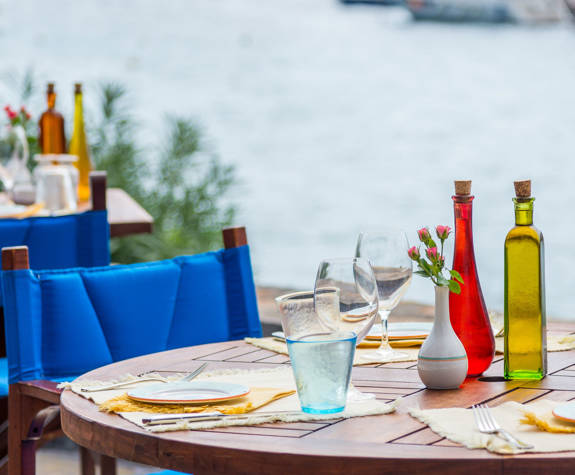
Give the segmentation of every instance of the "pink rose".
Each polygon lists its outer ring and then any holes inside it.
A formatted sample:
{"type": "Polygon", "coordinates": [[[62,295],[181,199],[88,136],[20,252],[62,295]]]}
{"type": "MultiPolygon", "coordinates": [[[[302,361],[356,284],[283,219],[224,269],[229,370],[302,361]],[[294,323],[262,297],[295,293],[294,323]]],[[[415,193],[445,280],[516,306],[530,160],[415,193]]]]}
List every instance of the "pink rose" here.
{"type": "Polygon", "coordinates": [[[424,227],[416,231],[421,242],[425,243],[426,242],[431,239],[431,236],[428,229],[424,227]]]}
{"type": "Polygon", "coordinates": [[[426,250],[427,257],[432,261],[436,261],[438,256],[438,254],[437,247],[433,247],[426,250]]]}
{"type": "Polygon", "coordinates": [[[448,226],[438,225],[436,227],[436,233],[438,238],[442,241],[447,239],[452,229],[448,226]]]}
{"type": "Polygon", "coordinates": [[[408,250],[408,254],[411,259],[415,261],[418,261],[420,257],[420,254],[419,249],[414,246],[408,250]]]}

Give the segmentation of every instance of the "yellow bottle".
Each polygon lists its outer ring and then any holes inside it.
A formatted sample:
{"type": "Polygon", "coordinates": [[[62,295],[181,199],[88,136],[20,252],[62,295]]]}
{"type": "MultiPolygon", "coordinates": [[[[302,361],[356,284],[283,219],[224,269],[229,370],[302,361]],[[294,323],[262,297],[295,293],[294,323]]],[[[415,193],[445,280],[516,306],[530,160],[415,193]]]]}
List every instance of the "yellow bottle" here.
{"type": "Polygon", "coordinates": [[[79,172],[78,191],[78,197],[81,202],[90,200],[90,186],[89,175],[92,170],[92,165],[90,159],[84,126],[82,95],[82,85],[79,83],[75,83],[75,103],[73,136],[70,142],[69,151],[70,154],[78,156],[78,160],[74,163],[79,172]]]}
{"type": "Polygon", "coordinates": [[[542,233],[533,226],[533,201],[530,181],[515,182],[516,196],[513,200],[515,204],[515,219],[516,225],[507,235],[505,242],[505,291],[504,312],[505,326],[504,375],[506,379],[542,379],[547,372],[546,326],[545,303],[544,242],[542,233]]]}

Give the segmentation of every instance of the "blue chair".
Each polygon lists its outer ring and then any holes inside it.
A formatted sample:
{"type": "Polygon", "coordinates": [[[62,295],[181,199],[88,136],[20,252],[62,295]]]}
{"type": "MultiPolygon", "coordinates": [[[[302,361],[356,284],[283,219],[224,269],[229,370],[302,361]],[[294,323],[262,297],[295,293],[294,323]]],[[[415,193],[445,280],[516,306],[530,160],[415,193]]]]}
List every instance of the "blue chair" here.
{"type": "MultiPolygon", "coordinates": [[[[47,217],[33,217],[21,219],[0,219],[0,248],[16,246],[27,246],[29,250],[30,267],[35,270],[81,267],[108,266],[110,262],[109,240],[110,236],[106,205],[106,172],[92,172],[90,178],[92,193],[92,210],[81,213],[61,216],[47,217]]],[[[2,296],[0,292],[0,306],[2,306],[2,296]]]]}
{"type": "Polygon", "coordinates": [[[33,271],[29,269],[26,247],[7,248],[2,250],[4,302],[8,360],[10,427],[11,435],[9,441],[9,473],[33,473],[36,443],[50,419],[57,416],[60,391],[56,389],[56,382],[70,379],[95,368],[117,361],[145,354],[187,346],[242,338],[246,336],[261,336],[261,332],[248,246],[244,228],[231,228],[223,231],[225,249],[192,256],[183,256],[163,261],[128,265],[62,270],[33,271]]]}
{"type": "MultiPolygon", "coordinates": [[[[106,172],[92,172],[90,178],[92,202],[92,209],[83,213],[63,216],[47,217],[35,217],[20,219],[0,219],[0,247],[26,245],[30,250],[30,261],[32,269],[52,269],[57,268],[102,266],[110,263],[109,239],[110,233],[107,216],[106,195],[106,172]]],[[[4,329],[4,317],[2,305],[2,293],[0,292],[0,448],[0,460],[5,456],[8,422],[8,375],[4,329]]],[[[2,277],[0,273],[0,288],[2,277]]]]}

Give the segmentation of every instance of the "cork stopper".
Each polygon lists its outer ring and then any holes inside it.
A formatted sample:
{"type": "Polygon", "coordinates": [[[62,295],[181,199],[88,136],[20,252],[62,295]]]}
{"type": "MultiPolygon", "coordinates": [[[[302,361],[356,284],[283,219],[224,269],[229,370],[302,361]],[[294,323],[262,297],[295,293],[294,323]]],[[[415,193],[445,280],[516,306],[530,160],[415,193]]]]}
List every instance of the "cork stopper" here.
{"type": "Polygon", "coordinates": [[[455,182],[454,180],[455,188],[455,194],[461,196],[467,196],[471,194],[471,185],[472,181],[470,180],[456,180],[455,182]]]}
{"type": "Polygon", "coordinates": [[[81,94],[82,92],[82,84],[80,83],[75,83],[74,86],[74,93],[77,94],[81,94]]]}
{"type": "Polygon", "coordinates": [[[524,180],[522,181],[514,181],[515,192],[517,198],[530,198],[531,196],[531,180],[524,180]]]}
{"type": "Polygon", "coordinates": [[[49,82],[47,85],[47,93],[49,94],[53,94],[55,89],[55,86],[53,82],[49,82]]]}

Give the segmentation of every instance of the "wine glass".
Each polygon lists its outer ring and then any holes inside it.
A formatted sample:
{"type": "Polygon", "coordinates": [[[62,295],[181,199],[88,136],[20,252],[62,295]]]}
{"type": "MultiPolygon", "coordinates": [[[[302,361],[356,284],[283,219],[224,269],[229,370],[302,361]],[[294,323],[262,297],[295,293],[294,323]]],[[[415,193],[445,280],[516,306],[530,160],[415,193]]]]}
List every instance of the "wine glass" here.
{"type": "Polygon", "coordinates": [[[353,331],[357,336],[357,345],[363,340],[375,322],[378,308],[378,295],[375,275],[367,259],[359,258],[336,258],[322,261],[319,265],[314,288],[314,299],[317,316],[321,319],[324,325],[333,328],[335,321],[341,331],[353,331]],[[338,316],[334,318],[332,302],[338,300],[327,298],[334,294],[339,295],[339,309],[338,316]]]}
{"type": "MultiPolygon", "coordinates": [[[[338,330],[344,332],[354,332],[357,336],[357,345],[363,340],[373,325],[377,317],[378,309],[378,296],[376,280],[371,266],[365,258],[341,258],[324,260],[320,263],[315,282],[314,293],[315,311],[318,318],[326,326],[333,327],[338,324],[338,330]],[[334,304],[339,304],[338,308],[334,309],[334,304]]],[[[348,401],[361,401],[375,398],[374,394],[363,393],[358,390],[350,383],[348,394],[348,401]]]]}
{"type": "Polygon", "coordinates": [[[378,313],[381,321],[382,335],[380,347],[365,357],[376,361],[402,359],[408,355],[392,349],[389,344],[388,323],[388,317],[409,287],[412,277],[412,262],[407,252],[409,246],[405,232],[396,230],[377,233],[361,233],[358,238],[356,250],[356,256],[368,259],[373,269],[377,285],[379,300],[379,309],[378,313]]]}

